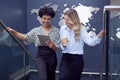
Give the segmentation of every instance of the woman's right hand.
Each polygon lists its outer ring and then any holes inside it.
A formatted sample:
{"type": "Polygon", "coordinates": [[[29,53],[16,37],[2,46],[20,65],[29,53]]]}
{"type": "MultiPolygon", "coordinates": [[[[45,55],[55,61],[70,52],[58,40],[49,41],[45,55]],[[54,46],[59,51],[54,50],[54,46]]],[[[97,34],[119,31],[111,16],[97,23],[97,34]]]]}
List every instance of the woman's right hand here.
{"type": "Polygon", "coordinates": [[[11,33],[16,37],[21,40],[26,41],[26,35],[19,32],[9,27],[7,27],[7,30],[11,33]]]}
{"type": "Polygon", "coordinates": [[[68,42],[68,39],[66,38],[62,38],[61,42],[63,46],[66,46],[68,42]]]}
{"type": "Polygon", "coordinates": [[[14,35],[16,32],[15,30],[9,27],[7,27],[7,30],[14,35]]]}

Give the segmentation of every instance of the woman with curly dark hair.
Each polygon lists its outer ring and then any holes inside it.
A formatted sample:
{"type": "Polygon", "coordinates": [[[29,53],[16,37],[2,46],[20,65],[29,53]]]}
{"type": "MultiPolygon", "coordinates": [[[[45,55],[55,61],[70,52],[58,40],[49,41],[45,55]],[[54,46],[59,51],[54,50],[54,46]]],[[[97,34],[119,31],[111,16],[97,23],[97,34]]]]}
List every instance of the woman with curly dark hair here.
{"type": "Polygon", "coordinates": [[[59,47],[60,40],[59,29],[50,24],[52,18],[55,16],[55,10],[54,12],[53,8],[45,6],[43,7],[41,7],[38,14],[39,14],[39,16],[41,19],[41,26],[39,27],[34,28],[29,32],[27,34],[23,34],[19,32],[16,31],[16,30],[9,28],[8,29],[14,36],[24,41],[26,41],[24,42],[28,44],[30,43],[34,43],[35,45],[38,49],[36,59],[36,63],[39,75],[40,80],[55,80],[55,72],[57,64],[56,53],[56,51],[59,47]],[[38,35],[42,35],[49,36],[50,38],[50,40],[46,41],[45,42],[47,46],[45,46],[41,45],[41,44],[39,40],[38,35]]]}

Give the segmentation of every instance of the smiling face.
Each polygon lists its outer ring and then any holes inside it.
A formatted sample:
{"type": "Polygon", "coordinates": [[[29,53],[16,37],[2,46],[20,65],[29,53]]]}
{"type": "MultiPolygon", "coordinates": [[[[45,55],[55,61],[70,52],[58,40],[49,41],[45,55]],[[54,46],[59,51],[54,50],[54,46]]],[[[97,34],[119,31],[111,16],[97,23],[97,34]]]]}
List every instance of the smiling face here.
{"type": "Polygon", "coordinates": [[[50,26],[51,18],[51,16],[49,15],[44,15],[41,17],[42,25],[42,26],[46,26],[44,27],[50,26]]]}
{"type": "Polygon", "coordinates": [[[73,22],[71,21],[67,15],[64,15],[65,24],[69,27],[72,27],[73,26],[73,22]]]}

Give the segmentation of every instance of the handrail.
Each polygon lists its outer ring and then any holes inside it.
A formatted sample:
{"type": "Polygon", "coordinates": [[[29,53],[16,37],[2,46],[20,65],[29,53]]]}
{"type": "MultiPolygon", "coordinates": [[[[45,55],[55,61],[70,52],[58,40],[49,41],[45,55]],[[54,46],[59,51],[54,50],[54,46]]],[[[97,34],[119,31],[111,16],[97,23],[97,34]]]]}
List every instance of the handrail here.
{"type": "Polygon", "coordinates": [[[17,40],[13,35],[14,34],[12,34],[8,31],[7,26],[2,22],[4,21],[0,20],[0,24],[10,35],[16,42],[25,53],[28,57],[29,55],[30,60],[31,59],[34,63],[35,61],[29,53],[27,49],[20,43],[21,42],[17,40]]]}
{"type": "MultiPolygon", "coordinates": [[[[105,18],[104,23],[104,27],[106,31],[105,42],[105,51],[106,49],[105,54],[106,54],[105,56],[106,60],[105,58],[106,61],[105,64],[106,62],[105,71],[106,75],[105,79],[108,80],[109,78],[109,22],[110,12],[108,11],[120,11],[120,6],[118,5],[106,5],[108,6],[104,6],[104,20],[105,18]]],[[[119,76],[119,73],[118,74],[119,76]]]]}

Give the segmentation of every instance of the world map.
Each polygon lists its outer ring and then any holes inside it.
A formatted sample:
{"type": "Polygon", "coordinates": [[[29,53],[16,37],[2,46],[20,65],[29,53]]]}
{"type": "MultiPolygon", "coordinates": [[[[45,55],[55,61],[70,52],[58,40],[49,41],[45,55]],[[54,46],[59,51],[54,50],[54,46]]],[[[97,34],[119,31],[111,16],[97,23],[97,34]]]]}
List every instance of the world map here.
{"type": "MultiPolygon", "coordinates": [[[[90,22],[93,18],[94,14],[93,16],[93,12],[95,14],[101,9],[97,7],[85,6],[79,3],[78,5],[74,5],[70,7],[67,6],[67,4],[64,4],[64,10],[61,12],[60,11],[58,7],[60,7],[56,4],[49,3],[44,5],[45,6],[49,6],[53,8],[54,10],[55,11],[60,13],[60,15],[59,13],[60,17],[58,23],[59,26],[64,26],[65,25],[63,17],[63,13],[67,10],[71,9],[69,8],[74,8],[78,13],[81,23],[85,26],[88,31],[89,29],[89,35],[92,37],[96,36],[96,29],[92,27],[91,28],[90,22]]],[[[3,32],[0,33],[0,45],[8,45],[6,46],[17,45],[15,43],[11,38],[7,32],[3,31],[3,32]],[[5,44],[8,43],[10,44],[5,44]]],[[[33,14],[36,14],[37,16],[36,17],[37,19],[36,20],[40,22],[41,25],[41,18],[38,16],[38,14],[39,8],[37,9],[32,9],[31,12],[31,18],[33,14]]],[[[42,7],[41,5],[40,7],[42,7]]],[[[2,29],[0,30],[2,31],[2,29]]]]}
{"type": "MultiPolygon", "coordinates": [[[[65,25],[63,17],[63,13],[67,10],[69,10],[71,8],[75,9],[77,12],[81,22],[87,29],[88,31],[89,29],[89,35],[92,37],[96,36],[96,29],[93,27],[91,27],[90,22],[93,18],[94,15],[92,14],[95,14],[101,9],[97,7],[85,6],[79,3],[78,5],[74,5],[70,7],[67,7],[67,4],[64,4],[64,9],[61,13],[60,11],[60,16],[58,24],[60,26],[64,26],[65,25]]],[[[59,8],[57,7],[60,7],[56,4],[48,3],[49,4],[45,4],[45,6],[49,6],[53,8],[55,10],[53,11],[58,11],[59,13],[59,8]]],[[[31,14],[37,14],[37,19],[41,24],[41,20],[39,16],[38,17],[38,13],[39,9],[32,9],[31,12],[31,14]]]]}
{"type": "MultiPolygon", "coordinates": [[[[73,5],[70,7],[69,8],[68,4],[64,4],[63,8],[64,7],[65,8],[61,11],[60,12],[59,5],[50,3],[48,3],[43,6],[49,6],[53,8],[54,10],[55,11],[59,13],[60,17],[57,19],[59,20],[58,23],[59,26],[63,26],[65,25],[63,17],[64,16],[63,14],[65,11],[70,9],[71,8],[75,9],[77,12],[81,22],[86,28],[88,32],[88,33],[91,37],[95,37],[97,35],[96,30],[97,32],[96,28],[92,27],[91,26],[90,21],[94,19],[94,15],[98,13],[100,10],[100,8],[98,7],[86,6],[79,3],[77,4],[79,5],[73,5]]],[[[120,43],[119,42],[120,36],[120,27],[118,23],[119,23],[120,19],[120,14],[118,11],[117,15],[115,12],[114,15],[113,14],[111,18],[111,22],[110,26],[111,24],[114,28],[113,33],[112,31],[112,35],[110,35],[110,40],[117,43],[116,44],[120,43]],[[112,23],[116,23],[115,25],[112,23]],[[117,22],[114,21],[118,20],[117,21],[117,22]]],[[[1,38],[0,36],[0,44],[5,44],[7,40],[8,43],[8,40],[9,40],[10,45],[14,42],[10,41],[12,39],[8,39],[9,38],[11,37],[5,32],[4,32],[0,34],[1,38]]],[[[38,15],[39,8],[37,9],[31,9],[31,13],[30,11],[31,17],[34,17],[31,15],[36,14],[36,20],[40,22],[41,25],[41,19],[38,15]]],[[[40,8],[42,7],[41,5],[40,8]]]]}
{"type": "MultiPolygon", "coordinates": [[[[70,7],[68,7],[68,4],[64,4],[64,10],[61,12],[59,12],[59,8],[57,7],[60,7],[56,4],[48,3],[49,4],[45,4],[45,6],[49,6],[53,8],[55,10],[53,11],[58,11],[60,14],[60,16],[58,24],[60,26],[64,26],[65,25],[63,17],[63,13],[67,10],[69,10],[71,8],[75,9],[77,12],[79,16],[81,22],[86,28],[89,32],[88,33],[91,37],[95,37],[96,35],[96,28],[92,27],[91,26],[90,21],[95,18],[93,16],[98,13],[99,10],[100,12],[100,8],[98,7],[86,6],[79,3],[77,4],[79,5],[74,5],[70,7]]],[[[35,14],[33,13],[37,14],[37,19],[41,24],[41,20],[39,16],[38,17],[38,13],[39,9],[32,9],[31,12],[31,14],[35,14]]],[[[119,39],[120,39],[120,27],[118,27],[114,30],[117,31],[113,34],[119,39]]],[[[112,16],[112,18],[116,17],[117,15],[119,18],[120,12],[119,15],[118,14],[114,16],[112,16]]],[[[112,35],[110,39],[114,41],[116,40],[114,39],[112,35]]]]}

